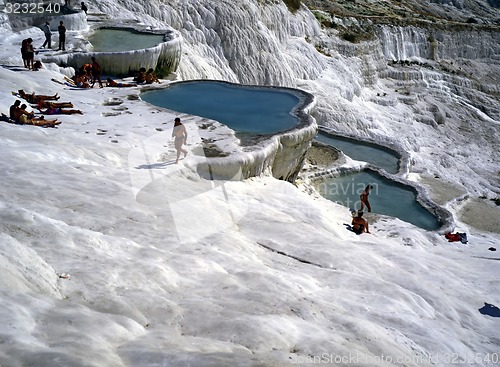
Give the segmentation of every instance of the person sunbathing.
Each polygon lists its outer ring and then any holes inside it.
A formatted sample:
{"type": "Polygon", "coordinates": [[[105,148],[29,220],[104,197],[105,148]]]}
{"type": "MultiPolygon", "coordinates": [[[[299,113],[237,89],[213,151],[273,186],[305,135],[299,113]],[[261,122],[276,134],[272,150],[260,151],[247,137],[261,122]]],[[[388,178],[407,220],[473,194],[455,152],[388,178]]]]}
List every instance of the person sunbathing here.
{"type": "Polygon", "coordinates": [[[38,103],[39,98],[40,99],[47,100],[58,100],[61,98],[56,94],[52,96],[48,95],[37,95],[33,92],[34,93],[29,94],[25,92],[22,89],[17,91],[20,97],[24,99],[30,103],[34,104],[38,103]]]}
{"type": "Polygon", "coordinates": [[[35,117],[33,112],[29,112],[26,110],[27,106],[26,104],[22,104],[21,106],[14,111],[14,121],[20,124],[26,124],[39,126],[52,125],[56,125],[61,123],[56,120],[58,119],[52,120],[46,120],[43,116],[39,118],[35,117]]]}
{"type": "Polygon", "coordinates": [[[115,81],[108,77],[106,80],[106,86],[109,87],[134,87],[138,85],[134,83],[119,83],[115,81]]]}
{"type": "Polygon", "coordinates": [[[48,102],[42,99],[40,99],[37,104],[37,107],[39,110],[43,108],[49,108],[49,105],[51,105],[56,108],[72,108],[74,107],[72,103],[70,102],[48,102]]]}
{"type": "Polygon", "coordinates": [[[79,110],[73,109],[69,110],[65,110],[61,108],[54,107],[51,102],[49,103],[47,108],[44,112],[43,110],[39,109],[42,114],[52,115],[59,114],[63,114],[67,115],[74,114],[83,114],[83,112],[79,110]]]}
{"type": "Polygon", "coordinates": [[[53,126],[61,124],[61,121],[56,120],[58,119],[53,119],[47,120],[42,116],[39,118],[28,118],[26,124],[37,126],[53,126]]]}

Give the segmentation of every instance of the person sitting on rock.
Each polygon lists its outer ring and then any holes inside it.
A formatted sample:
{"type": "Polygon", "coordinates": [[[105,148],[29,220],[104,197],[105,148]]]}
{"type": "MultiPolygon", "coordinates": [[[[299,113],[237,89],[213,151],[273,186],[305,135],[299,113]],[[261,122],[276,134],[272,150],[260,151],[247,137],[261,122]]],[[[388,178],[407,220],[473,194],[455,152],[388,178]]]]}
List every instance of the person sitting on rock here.
{"type": "Polygon", "coordinates": [[[363,211],[358,211],[357,216],[352,218],[352,230],[357,234],[361,234],[365,232],[370,234],[369,230],[369,227],[368,222],[366,219],[362,218],[363,214],[363,211]]]}
{"type": "Polygon", "coordinates": [[[144,83],[146,80],[146,69],[143,67],[141,67],[138,74],[137,75],[134,79],[137,83],[144,83]]]}
{"type": "Polygon", "coordinates": [[[74,81],[75,87],[80,88],[91,88],[91,86],[89,82],[89,80],[86,73],[84,72],[79,72],[71,79],[74,81]]]}
{"type": "Polygon", "coordinates": [[[145,76],[145,80],[146,84],[151,84],[154,82],[161,83],[153,69],[154,68],[150,68],[146,73],[145,76]]]}
{"type": "Polygon", "coordinates": [[[43,65],[40,60],[36,60],[33,65],[33,71],[37,71],[41,69],[42,67],[43,69],[43,65]]]}
{"type": "Polygon", "coordinates": [[[10,106],[9,111],[9,118],[15,121],[16,119],[17,112],[20,108],[21,104],[21,100],[17,100],[10,106]]]}

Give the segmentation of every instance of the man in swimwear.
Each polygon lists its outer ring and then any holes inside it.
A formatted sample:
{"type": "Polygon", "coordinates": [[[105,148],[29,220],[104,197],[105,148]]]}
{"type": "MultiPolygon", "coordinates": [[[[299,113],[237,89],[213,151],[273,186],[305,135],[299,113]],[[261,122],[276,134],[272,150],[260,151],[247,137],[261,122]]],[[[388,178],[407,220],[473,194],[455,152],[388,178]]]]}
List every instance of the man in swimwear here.
{"type": "Polygon", "coordinates": [[[18,93],[20,97],[24,99],[30,103],[34,104],[38,103],[39,98],[40,99],[47,100],[58,100],[61,98],[56,94],[52,96],[46,95],[35,95],[34,91],[32,94],[28,94],[21,89],[22,90],[18,90],[18,93]]]}

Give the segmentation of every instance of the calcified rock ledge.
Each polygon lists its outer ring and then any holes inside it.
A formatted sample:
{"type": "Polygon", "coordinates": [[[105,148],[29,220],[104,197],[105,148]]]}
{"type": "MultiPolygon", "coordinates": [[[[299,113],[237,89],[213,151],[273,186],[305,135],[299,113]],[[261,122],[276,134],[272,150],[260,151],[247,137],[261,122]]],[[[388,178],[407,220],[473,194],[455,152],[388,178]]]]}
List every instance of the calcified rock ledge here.
{"type": "MultiPolygon", "coordinates": [[[[171,29],[152,29],[136,24],[132,24],[125,26],[119,26],[113,22],[102,22],[95,25],[90,32],[84,35],[87,39],[96,29],[102,28],[135,31],[142,33],[157,34],[164,35],[164,42],[160,43],[154,47],[137,50],[110,52],[86,51],[72,52],[63,54],[46,56],[41,57],[42,61],[46,63],[53,62],[59,65],[65,65],[73,67],[76,69],[89,62],[92,55],[96,57],[107,75],[120,76],[127,76],[143,67],[147,69],[152,68],[156,70],[158,76],[163,77],[177,70],[181,57],[181,38],[178,32],[171,29]]],[[[82,40],[82,48],[90,49],[88,41],[82,40]]]]}

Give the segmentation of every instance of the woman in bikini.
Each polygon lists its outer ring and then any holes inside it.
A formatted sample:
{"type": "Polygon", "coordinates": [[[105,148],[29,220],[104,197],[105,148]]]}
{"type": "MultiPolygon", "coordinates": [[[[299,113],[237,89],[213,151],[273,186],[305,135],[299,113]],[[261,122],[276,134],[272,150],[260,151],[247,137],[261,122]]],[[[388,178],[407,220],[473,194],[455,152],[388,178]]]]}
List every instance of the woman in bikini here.
{"type": "Polygon", "coordinates": [[[371,189],[373,189],[373,186],[371,185],[367,185],[363,192],[362,192],[360,196],[361,206],[360,211],[362,211],[363,210],[365,205],[366,205],[368,212],[371,212],[371,206],[368,200],[368,197],[371,189]]]}
{"type": "Polygon", "coordinates": [[[187,131],[184,125],[181,123],[180,118],[176,117],[174,121],[174,125],[172,133],[172,137],[174,137],[174,142],[175,148],[177,151],[176,165],[178,163],[181,152],[184,153],[184,159],[187,155],[188,151],[184,148],[183,149],[183,145],[187,144],[187,131]]]}

